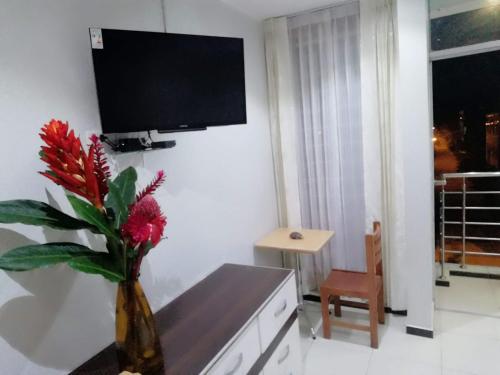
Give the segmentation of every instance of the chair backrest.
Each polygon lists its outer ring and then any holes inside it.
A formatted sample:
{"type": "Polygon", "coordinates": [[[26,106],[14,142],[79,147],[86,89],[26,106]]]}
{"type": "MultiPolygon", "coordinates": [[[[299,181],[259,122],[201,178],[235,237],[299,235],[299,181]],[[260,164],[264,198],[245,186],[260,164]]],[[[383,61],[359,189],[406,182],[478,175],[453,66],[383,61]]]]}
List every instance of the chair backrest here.
{"type": "Polygon", "coordinates": [[[377,275],[382,276],[383,274],[381,246],[381,227],[380,222],[374,222],[373,227],[373,234],[367,235],[365,237],[366,256],[367,262],[367,272],[371,277],[375,277],[377,275]]]}

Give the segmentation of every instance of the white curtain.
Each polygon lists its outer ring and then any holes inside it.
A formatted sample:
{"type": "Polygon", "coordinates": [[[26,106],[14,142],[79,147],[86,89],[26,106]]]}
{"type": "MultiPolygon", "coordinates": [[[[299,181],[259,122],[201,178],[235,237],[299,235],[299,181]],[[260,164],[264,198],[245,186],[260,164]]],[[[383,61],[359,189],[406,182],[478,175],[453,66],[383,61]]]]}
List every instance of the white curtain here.
{"type": "Polygon", "coordinates": [[[394,8],[392,0],[378,0],[376,11],[376,52],[379,122],[381,151],[382,195],[382,221],[386,224],[382,232],[384,247],[384,256],[386,294],[387,304],[395,310],[406,310],[406,294],[404,270],[406,266],[404,253],[406,247],[405,238],[404,173],[403,158],[397,156],[403,154],[401,138],[394,120],[395,110],[395,78],[396,70],[395,55],[394,8]]]}
{"type": "Polygon", "coordinates": [[[402,154],[400,136],[394,122],[395,100],[396,49],[394,23],[394,5],[392,0],[361,0],[361,24],[362,36],[361,40],[363,128],[365,159],[365,181],[370,181],[365,191],[367,210],[367,227],[371,226],[373,219],[380,218],[382,223],[384,274],[386,304],[394,310],[406,310],[405,270],[404,255],[405,247],[404,224],[404,180],[402,158],[397,156],[402,154]]]}
{"type": "Polygon", "coordinates": [[[332,229],[337,233],[330,247],[317,257],[303,256],[306,289],[314,289],[332,267],[360,270],[365,269],[364,234],[370,231],[374,220],[382,220],[383,248],[387,305],[396,310],[406,310],[404,214],[404,183],[400,135],[394,121],[394,81],[397,68],[395,54],[394,5],[392,0],[360,0],[359,4],[351,3],[289,18],[269,19],[265,24],[266,56],[268,76],[272,139],[277,191],[281,226],[332,229]],[[320,275],[313,274],[315,267],[320,275]]]}
{"type": "Polygon", "coordinates": [[[267,19],[264,24],[266,60],[267,71],[270,115],[270,126],[273,154],[275,177],[275,183],[277,196],[279,223],[281,227],[301,227],[300,201],[298,183],[298,170],[296,161],[295,112],[294,92],[291,80],[291,66],[290,49],[286,17],[267,19]]]}
{"type": "Polygon", "coordinates": [[[337,6],[292,17],[288,21],[297,106],[297,155],[302,224],[304,228],[335,230],[336,234],[330,244],[319,256],[303,256],[304,279],[312,290],[328,273],[333,268],[365,271],[365,251],[364,247],[365,221],[363,167],[363,150],[361,116],[359,2],[337,6]],[[315,268],[320,274],[314,274],[315,268]]]}
{"type": "MultiPolygon", "coordinates": [[[[265,20],[264,27],[266,61],[268,84],[271,140],[272,146],[279,227],[301,228],[301,216],[298,180],[298,169],[296,161],[296,124],[294,92],[292,82],[290,48],[286,17],[265,20]]],[[[282,255],[283,266],[290,268],[295,268],[295,257],[285,252],[282,255]]]]}

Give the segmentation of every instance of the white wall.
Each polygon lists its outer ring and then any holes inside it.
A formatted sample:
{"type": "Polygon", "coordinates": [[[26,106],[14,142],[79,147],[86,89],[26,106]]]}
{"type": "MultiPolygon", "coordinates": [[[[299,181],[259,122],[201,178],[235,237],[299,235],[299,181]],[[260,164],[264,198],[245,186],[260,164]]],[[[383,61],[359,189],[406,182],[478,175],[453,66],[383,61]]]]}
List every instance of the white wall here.
{"type": "MultiPolygon", "coordinates": [[[[169,219],[166,235],[170,238],[157,247],[145,261],[142,283],[155,311],[224,262],[276,264],[278,260],[254,252],[252,243],[277,225],[271,151],[270,147],[262,34],[260,23],[231,10],[217,0],[202,1],[167,1],[169,31],[245,37],[248,125],[216,128],[205,132],[177,134],[165,138],[177,140],[177,148],[143,154],[110,157],[119,169],[131,164],[138,168],[142,183],[146,183],[157,169],[164,168],[168,177],[165,187],[157,195],[169,219]]],[[[37,134],[42,124],[53,117],[68,120],[83,137],[100,129],[88,34],[88,26],[155,31],[163,30],[160,0],[0,0],[0,173],[0,200],[23,198],[57,200],[63,209],[69,210],[62,190],[37,174],[44,167],[37,157],[40,141],[37,134]]],[[[96,276],[78,274],[63,266],[48,270],[39,270],[27,273],[0,273],[0,373],[5,374],[63,374],[74,368],[114,340],[114,309],[115,287],[96,276]]],[[[13,247],[29,243],[65,240],[103,245],[84,232],[76,235],[30,227],[1,226],[0,231],[0,254],[13,247]]]]}
{"type": "Polygon", "coordinates": [[[432,131],[430,116],[428,28],[428,11],[427,2],[419,0],[399,0],[397,4],[397,15],[399,66],[396,94],[396,124],[401,127],[404,146],[405,196],[406,258],[407,265],[406,270],[408,313],[407,326],[433,330],[434,237],[433,170],[432,131]]]}

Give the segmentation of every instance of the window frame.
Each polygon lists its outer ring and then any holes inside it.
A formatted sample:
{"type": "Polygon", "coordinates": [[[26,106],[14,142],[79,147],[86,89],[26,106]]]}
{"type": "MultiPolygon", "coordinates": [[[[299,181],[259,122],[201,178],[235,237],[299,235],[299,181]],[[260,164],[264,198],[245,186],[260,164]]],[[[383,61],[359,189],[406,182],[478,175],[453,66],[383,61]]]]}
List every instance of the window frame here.
{"type": "MultiPolygon", "coordinates": [[[[435,51],[430,50],[429,55],[431,62],[445,59],[465,56],[500,50],[500,40],[492,40],[492,41],[451,48],[435,51]]],[[[430,20],[434,19],[485,8],[496,6],[500,6],[500,0],[493,2],[490,0],[470,0],[459,4],[437,9],[430,12],[430,20]]]]}

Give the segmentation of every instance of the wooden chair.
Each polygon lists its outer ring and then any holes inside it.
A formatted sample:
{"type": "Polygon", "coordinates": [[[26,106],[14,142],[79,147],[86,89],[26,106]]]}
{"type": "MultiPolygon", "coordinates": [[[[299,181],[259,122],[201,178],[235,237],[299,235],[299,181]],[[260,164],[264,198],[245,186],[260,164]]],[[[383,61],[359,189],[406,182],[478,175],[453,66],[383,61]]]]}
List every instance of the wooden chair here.
{"type": "Polygon", "coordinates": [[[367,273],[339,270],[333,269],[326,280],[321,285],[320,290],[324,338],[330,338],[331,332],[331,324],[342,327],[366,331],[370,332],[371,342],[371,348],[378,348],[378,323],[384,324],[385,320],[384,311],[384,301],[383,272],[381,250],[381,231],[379,222],[374,222],[374,233],[365,236],[367,267],[367,273]],[[367,306],[369,311],[370,322],[369,326],[351,323],[343,322],[337,319],[330,320],[329,309],[329,305],[333,300],[334,306],[334,313],[336,317],[341,317],[341,296],[359,298],[368,300],[367,306]]]}

